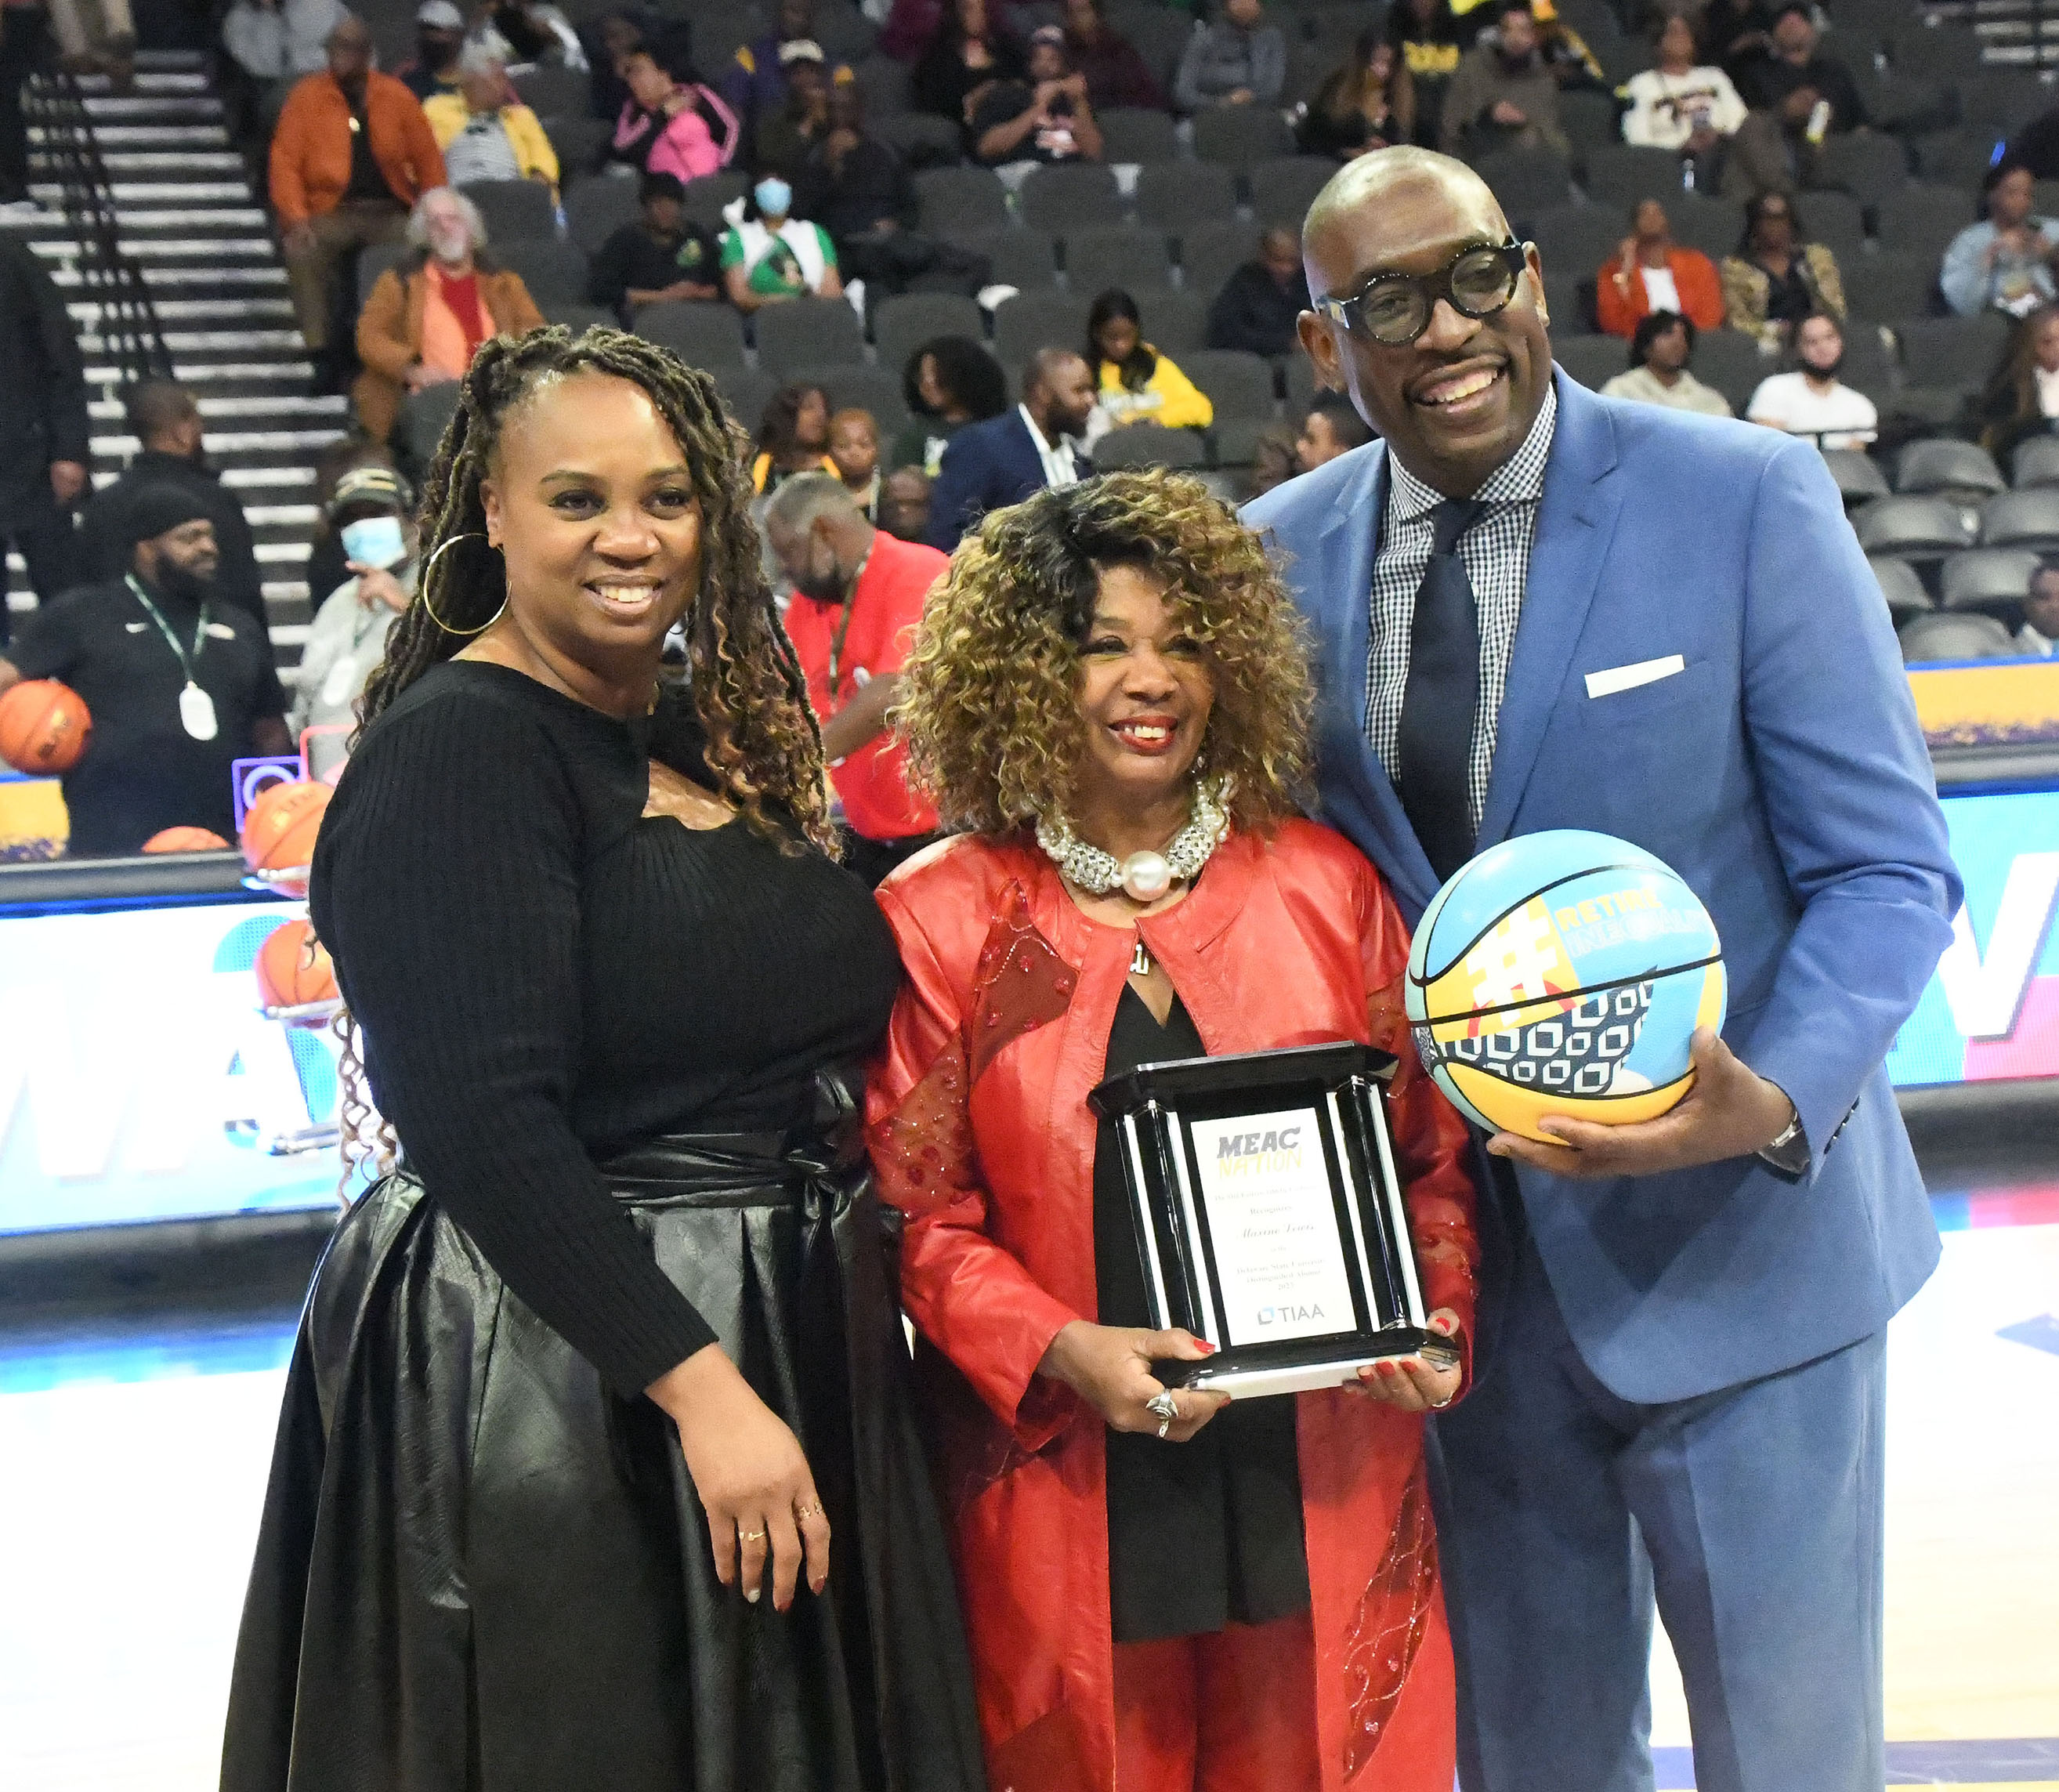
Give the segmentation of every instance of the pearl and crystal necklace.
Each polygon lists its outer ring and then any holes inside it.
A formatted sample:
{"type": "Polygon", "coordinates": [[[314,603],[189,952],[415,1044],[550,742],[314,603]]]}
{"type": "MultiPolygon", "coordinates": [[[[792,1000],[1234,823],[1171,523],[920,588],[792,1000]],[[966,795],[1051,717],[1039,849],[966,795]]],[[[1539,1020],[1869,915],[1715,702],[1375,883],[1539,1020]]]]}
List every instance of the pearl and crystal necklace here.
{"type": "MultiPolygon", "coordinates": [[[[1194,791],[1191,817],[1163,853],[1141,850],[1118,862],[1111,854],[1080,839],[1064,818],[1039,818],[1035,830],[1037,842],[1067,881],[1089,894],[1105,895],[1119,890],[1133,901],[1146,906],[1163,898],[1177,882],[1193,882],[1229,831],[1225,783],[1220,779],[1198,783],[1194,791]]],[[[1149,972],[1150,961],[1140,938],[1132,969],[1141,974],[1149,972]]]]}

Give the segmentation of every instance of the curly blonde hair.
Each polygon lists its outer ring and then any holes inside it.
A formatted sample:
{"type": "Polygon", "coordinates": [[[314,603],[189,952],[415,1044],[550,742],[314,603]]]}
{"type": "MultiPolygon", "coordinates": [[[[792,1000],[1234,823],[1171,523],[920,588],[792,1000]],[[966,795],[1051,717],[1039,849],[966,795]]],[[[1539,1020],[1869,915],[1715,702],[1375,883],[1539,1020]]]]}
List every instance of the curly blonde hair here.
{"type": "Polygon", "coordinates": [[[1229,778],[1232,823],[1260,833],[1300,810],[1308,771],[1312,690],[1301,623],[1258,540],[1197,479],[1157,470],[1117,472],[995,511],[958,549],[946,576],[930,594],[903,677],[894,722],[908,740],[912,768],[949,826],[996,834],[1070,810],[1087,739],[1077,701],[1081,659],[1103,568],[1130,565],[1163,580],[1169,603],[1201,647],[1216,689],[1199,766],[1210,775],[1229,778]]]}

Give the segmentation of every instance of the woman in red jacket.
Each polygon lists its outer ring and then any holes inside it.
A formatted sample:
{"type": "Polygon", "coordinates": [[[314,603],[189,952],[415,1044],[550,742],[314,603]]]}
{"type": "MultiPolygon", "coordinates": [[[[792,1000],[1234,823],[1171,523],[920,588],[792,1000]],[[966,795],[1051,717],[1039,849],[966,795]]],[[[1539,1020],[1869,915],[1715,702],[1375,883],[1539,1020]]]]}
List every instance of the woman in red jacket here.
{"type": "Polygon", "coordinates": [[[1415,1064],[1399,994],[1408,941],[1378,874],[1343,838],[1296,817],[1310,691],[1292,609],[1257,541],[1195,480],[1137,472],[1040,493],[990,517],[934,593],[902,679],[914,763],[963,834],[909,862],[878,893],[902,950],[906,980],[869,1093],[870,1139],[883,1195],[904,1214],[902,1302],[921,1332],[937,1464],[968,1623],[992,1784],[1063,1792],[1448,1792],[1453,1778],[1453,1682],[1422,1460],[1423,1412],[1461,1391],[1473,1296],[1472,1201],[1460,1124],[1415,1064]],[[1373,1042],[1400,1057],[1390,1108],[1433,1327],[1460,1344],[1460,1368],[1392,1363],[1351,1388],[1243,1401],[1182,1389],[1165,1405],[1151,1361],[1207,1354],[1186,1332],[1150,1332],[1118,1161],[1085,1097],[1104,1077],[1145,1061],[1344,1039],[1373,1042]]]}
{"type": "Polygon", "coordinates": [[[1720,328],[1726,317],[1720,277],[1714,262],[1700,251],[1679,245],[1672,237],[1668,216],[1660,201],[1646,198],[1632,208],[1630,231],[1617,253],[1597,272],[1595,292],[1597,321],[1602,332],[1630,339],[1641,318],[1655,311],[1670,311],[1687,317],[1699,331],[1720,328]]]}

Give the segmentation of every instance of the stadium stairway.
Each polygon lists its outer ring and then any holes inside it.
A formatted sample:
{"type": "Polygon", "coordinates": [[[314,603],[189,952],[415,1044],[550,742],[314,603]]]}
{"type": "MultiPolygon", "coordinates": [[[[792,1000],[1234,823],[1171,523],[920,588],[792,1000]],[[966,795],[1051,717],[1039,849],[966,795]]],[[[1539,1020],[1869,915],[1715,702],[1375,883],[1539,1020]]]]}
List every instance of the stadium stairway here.
{"type": "MultiPolygon", "coordinates": [[[[209,460],[245,507],[257,544],[271,631],[282,672],[297,663],[311,614],[305,570],[314,524],[315,461],[344,434],[348,416],[344,397],[311,396],[313,368],[289,302],[285,273],[241,156],[231,145],[203,58],[190,52],[139,54],[133,92],[115,96],[100,77],[80,82],[109,178],[122,247],[141,268],[177,376],[198,395],[209,460]]],[[[31,191],[47,207],[44,218],[0,225],[28,240],[69,304],[86,364],[93,428],[93,479],[97,488],[112,482],[139,444],[127,431],[120,398],[121,376],[98,333],[98,305],[72,297],[81,284],[57,186],[34,184],[31,191]]],[[[34,607],[19,555],[9,554],[8,602],[16,610],[34,607]]]]}

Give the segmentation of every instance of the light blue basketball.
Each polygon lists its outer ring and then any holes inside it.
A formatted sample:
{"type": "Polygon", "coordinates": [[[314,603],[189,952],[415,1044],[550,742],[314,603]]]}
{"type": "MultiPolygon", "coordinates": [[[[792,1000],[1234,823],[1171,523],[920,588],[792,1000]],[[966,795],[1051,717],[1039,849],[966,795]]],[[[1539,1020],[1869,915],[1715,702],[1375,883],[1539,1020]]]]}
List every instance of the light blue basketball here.
{"type": "Polygon", "coordinates": [[[1546,1140],[1535,1122],[1551,1113],[1617,1125],[1652,1118],[1673,1107],[1691,1087],[1691,1040],[1697,1026],[1722,1027],[1727,986],[1719,940],[1706,908],[1673,870],[1646,850],[1608,834],[1564,829],[1519,836],[1493,846],[1462,867],[1440,890],[1418,924],[1409,963],[1405,998],[1416,1048],[1428,1071],[1462,1113],[1483,1127],[1546,1140]]]}

